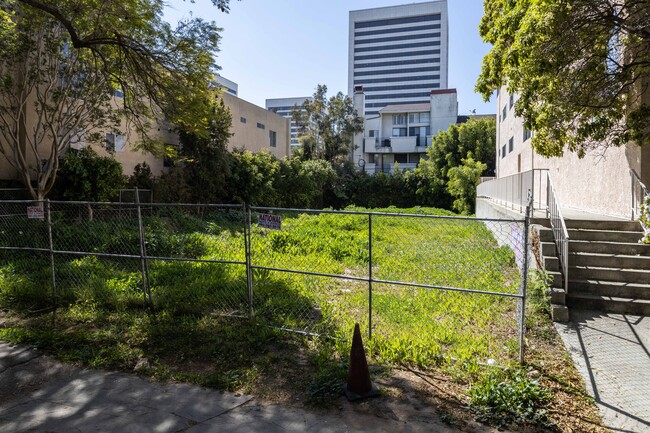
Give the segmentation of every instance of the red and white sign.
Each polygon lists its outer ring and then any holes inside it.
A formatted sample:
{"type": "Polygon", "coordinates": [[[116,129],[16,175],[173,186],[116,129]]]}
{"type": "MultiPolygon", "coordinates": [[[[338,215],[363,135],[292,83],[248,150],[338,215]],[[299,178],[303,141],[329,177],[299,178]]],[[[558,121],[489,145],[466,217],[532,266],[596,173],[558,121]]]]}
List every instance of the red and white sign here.
{"type": "Polygon", "coordinates": [[[44,210],[42,205],[38,205],[40,206],[28,206],[27,209],[27,215],[28,219],[44,219],[44,210]]]}
{"type": "Polygon", "coordinates": [[[260,214],[258,219],[258,223],[259,227],[270,229],[279,230],[281,229],[282,217],[277,215],[269,214],[260,214]]]}

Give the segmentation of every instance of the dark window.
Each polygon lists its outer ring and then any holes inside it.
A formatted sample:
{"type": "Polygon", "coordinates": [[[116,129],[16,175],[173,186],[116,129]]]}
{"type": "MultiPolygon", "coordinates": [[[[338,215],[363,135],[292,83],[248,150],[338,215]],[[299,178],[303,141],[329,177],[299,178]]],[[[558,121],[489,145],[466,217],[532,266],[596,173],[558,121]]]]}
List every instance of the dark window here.
{"type": "Polygon", "coordinates": [[[506,154],[506,146],[505,143],[502,147],[501,154],[501,158],[504,158],[506,154]]]}
{"type": "Polygon", "coordinates": [[[523,136],[523,142],[527,141],[532,135],[531,131],[528,128],[524,127],[523,136]]]}
{"type": "Polygon", "coordinates": [[[430,91],[425,92],[413,93],[408,93],[396,95],[382,95],[384,94],[376,95],[368,95],[366,96],[366,100],[370,100],[385,99],[388,97],[397,96],[404,98],[413,97],[425,97],[430,95],[430,91]]]}
{"type": "Polygon", "coordinates": [[[355,22],[355,29],[375,27],[384,26],[415,23],[434,21],[439,21],[441,18],[441,14],[433,14],[431,15],[417,16],[411,17],[388,19],[372,21],[360,22],[355,22]]]}
{"type": "Polygon", "coordinates": [[[502,112],[501,121],[505,120],[507,113],[507,106],[504,106],[502,112]]]}
{"type": "MultiPolygon", "coordinates": [[[[370,103],[365,104],[365,108],[372,108],[385,107],[386,105],[403,103],[406,104],[423,103],[427,103],[431,101],[429,97],[420,99],[415,101],[401,101],[402,96],[398,95],[385,95],[385,99],[386,99],[392,102],[370,103]]],[[[366,111],[366,116],[370,114],[370,112],[366,111]]],[[[426,95],[429,96],[429,94],[426,95]]],[[[377,111],[372,111],[375,112],[377,111]]]]}
{"type": "Polygon", "coordinates": [[[276,147],[276,132],[271,130],[269,131],[270,147],[276,147]]]}
{"type": "Polygon", "coordinates": [[[382,59],[403,57],[424,56],[439,54],[441,50],[425,50],[421,51],[414,51],[394,53],[390,53],[370,55],[355,56],[353,61],[366,60],[378,60],[382,59]]]}
{"type": "MultiPolygon", "coordinates": [[[[366,53],[369,51],[395,50],[400,50],[406,48],[412,48],[429,47],[433,46],[440,45],[440,41],[429,41],[427,42],[413,42],[409,44],[395,44],[385,45],[374,47],[358,47],[354,49],[354,53],[366,53]]],[[[418,38],[412,38],[415,39],[420,39],[418,38]]]]}
{"type": "Polygon", "coordinates": [[[371,39],[359,40],[355,40],[355,53],[357,52],[374,51],[384,49],[388,49],[409,48],[425,46],[435,46],[440,45],[440,41],[431,41],[414,43],[399,45],[392,44],[384,47],[357,47],[360,45],[375,43],[392,42],[396,42],[420,39],[427,39],[433,37],[440,37],[440,33],[436,33],[432,34],[414,34],[371,39]]]}
{"type": "Polygon", "coordinates": [[[401,164],[407,163],[408,154],[394,154],[394,161],[401,164]]]}
{"type": "Polygon", "coordinates": [[[425,89],[427,90],[432,88],[438,84],[436,83],[423,83],[419,84],[407,85],[389,86],[369,87],[363,89],[366,92],[382,91],[391,90],[407,90],[418,89],[422,90],[425,89]]]}
{"type": "Polygon", "coordinates": [[[244,117],[240,117],[240,122],[245,124],[247,121],[248,120],[244,117]]]}
{"type": "Polygon", "coordinates": [[[393,61],[374,63],[364,63],[354,64],[354,68],[371,68],[391,66],[399,66],[420,64],[439,63],[441,59],[437,58],[426,58],[424,59],[417,59],[405,60],[393,61]]]}
{"type": "Polygon", "coordinates": [[[357,76],[380,75],[399,74],[413,73],[424,72],[439,71],[441,66],[428,66],[430,67],[425,67],[405,69],[399,69],[372,71],[355,72],[354,75],[357,76]]]}
{"type": "Polygon", "coordinates": [[[393,128],[392,131],[392,136],[394,137],[403,136],[407,136],[407,128],[393,128]]]}
{"type": "Polygon", "coordinates": [[[508,144],[509,152],[512,152],[514,148],[514,139],[512,136],[509,140],[508,144]]]}
{"type": "Polygon", "coordinates": [[[259,123],[258,121],[257,126],[257,128],[264,129],[265,129],[265,125],[263,123],[259,123]]]}
{"type": "Polygon", "coordinates": [[[514,94],[511,94],[509,98],[509,108],[512,108],[514,103],[514,94]]]}
{"type": "Polygon", "coordinates": [[[384,83],[392,82],[413,81],[436,80],[440,79],[440,75],[429,75],[427,76],[422,76],[400,77],[391,77],[375,79],[359,79],[354,81],[355,85],[361,84],[384,83]]]}
{"type": "Polygon", "coordinates": [[[398,28],[379,30],[363,31],[355,32],[354,37],[364,36],[381,35],[385,34],[407,32],[413,31],[428,30],[435,30],[441,28],[441,24],[435,24],[431,25],[412,26],[405,28],[398,28]]]}

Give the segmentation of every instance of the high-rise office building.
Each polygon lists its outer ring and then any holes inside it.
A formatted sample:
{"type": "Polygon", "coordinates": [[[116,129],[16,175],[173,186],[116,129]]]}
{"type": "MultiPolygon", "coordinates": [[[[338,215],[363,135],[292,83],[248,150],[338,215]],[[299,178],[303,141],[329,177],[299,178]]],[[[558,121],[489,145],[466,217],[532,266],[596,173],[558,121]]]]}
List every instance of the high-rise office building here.
{"type": "Polygon", "coordinates": [[[299,144],[297,136],[297,127],[292,118],[292,110],[296,107],[301,107],[304,102],[311,97],[293,97],[291,98],[286,98],[266,99],[266,109],[286,118],[290,119],[291,135],[291,140],[290,142],[292,147],[298,146],[299,144]]]}
{"type": "Polygon", "coordinates": [[[432,90],[446,89],[448,85],[448,25],[447,0],[428,2],[353,11],[349,13],[349,77],[348,94],[353,96],[356,86],[362,86],[365,94],[365,116],[377,115],[381,107],[398,104],[429,103],[432,90]]]}

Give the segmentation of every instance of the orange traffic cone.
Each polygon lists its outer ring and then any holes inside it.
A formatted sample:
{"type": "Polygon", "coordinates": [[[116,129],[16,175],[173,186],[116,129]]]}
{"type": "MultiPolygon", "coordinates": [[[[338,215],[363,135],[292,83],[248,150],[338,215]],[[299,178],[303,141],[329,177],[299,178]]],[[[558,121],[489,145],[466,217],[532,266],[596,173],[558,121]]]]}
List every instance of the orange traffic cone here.
{"type": "Polygon", "coordinates": [[[365,352],[363,345],[359,325],[357,322],[355,325],[351,349],[347,383],[345,390],[345,394],[349,401],[353,401],[370,397],[376,397],[380,395],[379,389],[375,384],[371,382],[365,352]]]}

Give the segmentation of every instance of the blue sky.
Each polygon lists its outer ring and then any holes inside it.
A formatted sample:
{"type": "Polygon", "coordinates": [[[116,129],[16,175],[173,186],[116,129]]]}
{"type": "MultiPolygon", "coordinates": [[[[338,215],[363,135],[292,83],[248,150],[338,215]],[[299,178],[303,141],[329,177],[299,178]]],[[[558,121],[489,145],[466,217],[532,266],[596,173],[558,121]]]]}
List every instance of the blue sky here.
{"type": "MultiPolygon", "coordinates": [[[[352,10],[412,3],[403,0],[231,0],[230,14],[220,13],[209,0],[197,0],[193,3],[180,0],[170,0],[164,18],[173,23],[191,14],[216,23],[223,28],[220,49],[217,60],[223,76],[239,84],[239,97],[263,107],[267,98],[306,96],[313,94],[317,84],[327,84],[330,96],[339,91],[347,93],[348,33],[348,12],[352,10]]],[[[459,114],[467,114],[474,109],[480,114],[495,113],[496,109],[493,103],[485,103],[473,89],[480,70],[481,60],[491,47],[481,41],[477,28],[483,12],[481,0],[448,0],[449,18],[449,87],[458,89],[459,114]]]]}

